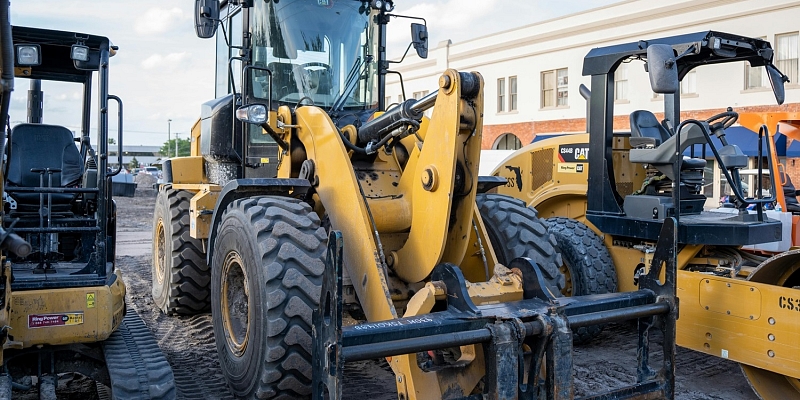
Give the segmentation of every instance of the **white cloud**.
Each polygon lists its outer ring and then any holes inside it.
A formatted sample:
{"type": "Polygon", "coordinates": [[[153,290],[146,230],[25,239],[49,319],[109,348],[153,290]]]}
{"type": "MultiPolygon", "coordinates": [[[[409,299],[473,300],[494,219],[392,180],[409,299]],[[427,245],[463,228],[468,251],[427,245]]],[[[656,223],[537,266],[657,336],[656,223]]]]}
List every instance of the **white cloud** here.
{"type": "Polygon", "coordinates": [[[162,34],[177,27],[189,29],[189,25],[182,22],[188,20],[188,16],[186,16],[180,8],[175,7],[168,9],[164,9],[156,7],[149,9],[143,14],[137,18],[134,24],[134,29],[137,33],[147,35],[153,35],[162,34]]]}
{"type": "Polygon", "coordinates": [[[141,62],[141,66],[147,70],[159,67],[163,67],[168,70],[175,70],[177,67],[182,65],[183,61],[188,58],[189,54],[185,52],[179,53],[171,53],[165,56],[158,54],[154,54],[145,59],[141,62]]]}

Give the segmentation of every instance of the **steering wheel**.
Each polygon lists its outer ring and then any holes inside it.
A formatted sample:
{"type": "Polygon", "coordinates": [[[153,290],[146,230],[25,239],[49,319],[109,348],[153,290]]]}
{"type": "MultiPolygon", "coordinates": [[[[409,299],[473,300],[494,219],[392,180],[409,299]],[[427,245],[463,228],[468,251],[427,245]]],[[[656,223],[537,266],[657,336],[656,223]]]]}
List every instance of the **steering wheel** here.
{"type": "Polygon", "coordinates": [[[296,66],[294,73],[300,87],[297,89],[302,89],[304,94],[309,95],[317,94],[321,86],[325,83],[323,90],[330,90],[330,77],[331,67],[325,63],[317,62],[308,62],[296,66]],[[324,78],[320,70],[310,69],[314,67],[320,67],[325,71],[324,78]],[[328,81],[323,82],[323,78],[328,81]]]}
{"type": "Polygon", "coordinates": [[[730,127],[738,121],[739,114],[729,107],[726,112],[719,113],[705,120],[705,122],[709,124],[712,133],[720,129],[726,129],[730,127]]]}

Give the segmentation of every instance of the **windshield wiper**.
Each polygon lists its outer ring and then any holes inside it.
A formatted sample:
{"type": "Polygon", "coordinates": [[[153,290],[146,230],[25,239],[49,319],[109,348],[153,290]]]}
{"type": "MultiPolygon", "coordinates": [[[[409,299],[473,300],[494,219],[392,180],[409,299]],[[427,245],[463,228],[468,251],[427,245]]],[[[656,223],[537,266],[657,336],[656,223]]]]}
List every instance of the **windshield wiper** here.
{"type": "Polygon", "coordinates": [[[343,108],[347,98],[351,95],[356,86],[357,81],[362,75],[362,65],[365,69],[372,61],[372,55],[367,55],[364,61],[359,57],[354,64],[349,73],[345,81],[344,89],[334,100],[329,114],[336,115],[343,108]]]}

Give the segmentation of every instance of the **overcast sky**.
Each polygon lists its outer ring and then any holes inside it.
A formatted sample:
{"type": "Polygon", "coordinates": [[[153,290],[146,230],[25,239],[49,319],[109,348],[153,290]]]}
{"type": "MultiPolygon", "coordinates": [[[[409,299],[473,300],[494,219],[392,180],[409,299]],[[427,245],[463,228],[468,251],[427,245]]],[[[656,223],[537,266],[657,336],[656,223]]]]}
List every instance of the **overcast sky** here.
{"type": "MultiPolygon", "coordinates": [[[[168,120],[172,120],[171,131],[185,138],[199,115],[200,104],[214,97],[214,41],[196,38],[193,26],[193,0],[11,0],[11,24],[105,35],[121,49],[111,60],[110,93],[120,96],[124,102],[125,144],[161,145],[166,141],[168,120]]],[[[484,35],[613,3],[617,0],[397,0],[395,13],[426,18],[432,47],[443,40],[450,39],[455,43],[484,35]]],[[[78,131],[80,123],[80,106],[81,90],[77,85],[44,83],[45,99],[45,123],[61,124],[78,131]]],[[[25,98],[29,84],[28,80],[18,79],[11,109],[11,122],[25,121],[25,98]]],[[[405,48],[408,33],[406,24],[392,33],[391,23],[389,48],[398,47],[405,48]]]]}

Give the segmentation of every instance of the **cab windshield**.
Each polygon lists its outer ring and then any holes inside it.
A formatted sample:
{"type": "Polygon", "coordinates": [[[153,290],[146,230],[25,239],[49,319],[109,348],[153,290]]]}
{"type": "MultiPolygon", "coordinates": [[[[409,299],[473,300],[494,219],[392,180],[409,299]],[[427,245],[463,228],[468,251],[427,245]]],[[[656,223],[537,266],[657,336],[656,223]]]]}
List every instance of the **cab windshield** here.
{"type": "MultiPolygon", "coordinates": [[[[377,28],[372,20],[368,3],[358,0],[285,0],[281,1],[256,1],[253,10],[252,24],[253,66],[268,68],[272,73],[272,100],[285,104],[311,104],[329,109],[335,102],[342,103],[344,109],[363,109],[375,107],[377,63],[372,60],[376,56],[377,28]]],[[[265,77],[253,77],[253,97],[268,99],[268,83],[265,77]]]]}

